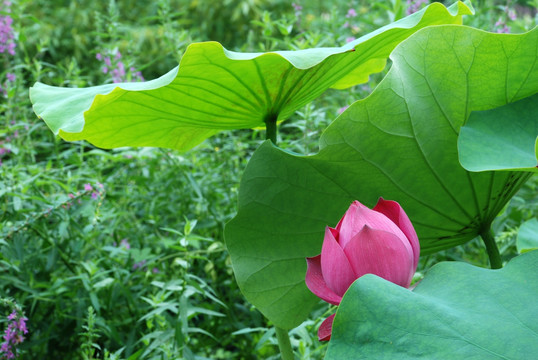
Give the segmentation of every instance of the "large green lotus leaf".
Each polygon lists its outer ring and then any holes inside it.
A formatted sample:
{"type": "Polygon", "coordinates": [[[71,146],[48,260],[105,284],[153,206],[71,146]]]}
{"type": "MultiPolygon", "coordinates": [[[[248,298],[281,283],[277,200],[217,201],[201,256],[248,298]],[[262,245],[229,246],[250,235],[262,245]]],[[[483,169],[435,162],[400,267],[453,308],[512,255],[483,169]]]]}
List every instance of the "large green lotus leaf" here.
{"type": "Polygon", "coordinates": [[[491,110],[473,112],[461,130],[458,139],[459,160],[462,166],[469,171],[506,170],[538,171],[538,94],[528,98],[491,110]]]}
{"type": "Polygon", "coordinates": [[[305,286],[306,256],[319,255],[326,225],[334,227],[354,199],[372,207],[380,196],[399,202],[411,219],[419,236],[422,254],[428,254],[465,243],[486,229],[505,204],[532,173],[522,172],[489,172],[469,173],[458,162],[457,139],[459,129],[472,111],[492,109],[538,93],[538,29],[519,35],[489,33],[468,27],[448,25],[431,27],[421,30],[400,44],[391,55],[393,63],[387,75],[369,97],[353,104],[329,126],[322,136],[320,153],[312,156],[299,156],[285,152],[266,142],[254,153],[245,171],[240,185],[238,215],[227,225],[225,235],[237,281],[246,298],[279,327],[292,328],[304,320],[318,300],[305,286]]]}
{"type": "Polygon", "coordinates": [[[357,280],[345,294],[334,319],[331,339],[325,360],[356,359],[534,359],[538,353],[538,307],[536,301],[538,294],[538,251],[533,251],[510,260],[504,269],[492,270],[475,267],[461,262],[446,262],[435,265],[413,291],[398,286],[374,275],[367,275],[357,280]]]}
{"type": "Polygon", "coordinates": [[[470,6],[459,1],[448,9],[436,2],[421,11],[338,48],[325,48],[265,53],[239,53],[228,51],[216,42],[195,43],[188,47],[179,66],[160,78],[149,82],[112,84],[80,89],[59,88],[37,83],[30,90],[30,97],[37,115],[43,119],[54,133],[69,141],[84,139],[99,147],[110,148],[125,146],[154,146],[187,150],[219,131],[264,126],[266,121],[285,120],[297,109],[317,97],[331,86],[342,88],[368,79],[369,74],[381,71],[384,67],[386,59],[397,44],[421,28],[434,24],[461,23],[461,15],[474,12],[470,6]]]}

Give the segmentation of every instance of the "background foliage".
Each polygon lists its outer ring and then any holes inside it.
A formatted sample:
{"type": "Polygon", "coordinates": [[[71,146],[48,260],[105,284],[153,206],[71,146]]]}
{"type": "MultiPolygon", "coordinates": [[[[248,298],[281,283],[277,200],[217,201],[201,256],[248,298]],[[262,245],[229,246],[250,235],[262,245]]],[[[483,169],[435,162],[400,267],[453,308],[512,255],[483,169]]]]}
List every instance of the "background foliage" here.
{"type": "MultiPolygon", "coordinates": [[[[250,359],[278,357],[274,329],[240,294],[232,274],[229,257],[223,244],[223,226],[235,213],[238,182],[250,156],[264,137],[263,131],[237,131],[218,134],[188,153],[146,148],[126,148],[103,151],[84,142],[73,144],[58,140],[31,111],[27,89],[37,80],[51,85],[86,86],[112,82],[120,73],[123,80],[158,77],[176,65],[189,42],[208,40],[220,41],[227,49],[239,51],[268,51],[339,45],[404,16],[408,5],[401,1],[316,1],[292,4],[285,1],[235,0],[216,2],[207,0],[111,1],[74,1],[18,0],[10,3],[16,55],[0,53],[0,247],[0,297],[14,299],[24,310],[29,331],[20,347],[21,359],[94,358],[125,359],[209,358],[214,359],[250,359]],[[112,58],[109,66],[103,58],[112,58]]],[[[303,107],[280,127],[279,147],[302,154],[316,153],[320,133],[341,110],[356,99],[365,97],[381,78],[376,75],[368,84],[343,91],[329,91],[316,101],[303,107]]],[[[536,25],[536,3],[482,0],[474,3],[477,15],[464,21],[484,30],[521,32],[536,25]]],[[[505,261],[516,255],[516,236],[519,225],[538,215],[538,182],[535,175],[513,199],[493,225],[505,261]]],[[[326,347],[315,339],[317,326],[328,309],[320,303],[307,322],[291,332],[294,349],[302,359],[322,359],[326,347]]],[[[477,239],[461,247],[421,258],[419,273],[441,260],[460,260],[485,267],[488,258],[477,239]]],[[[4,304],[3,315],[7,316],[12,310],[4,304]]]]}

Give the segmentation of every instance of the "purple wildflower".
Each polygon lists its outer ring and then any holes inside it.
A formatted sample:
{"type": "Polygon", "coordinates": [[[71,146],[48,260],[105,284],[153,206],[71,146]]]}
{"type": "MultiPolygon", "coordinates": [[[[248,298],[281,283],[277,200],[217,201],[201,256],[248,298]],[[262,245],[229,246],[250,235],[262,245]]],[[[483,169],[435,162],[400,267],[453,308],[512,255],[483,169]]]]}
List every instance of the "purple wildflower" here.
{"type": "Polygon", "coordinates": [[[511,21],[515,21],[517,18],[516,12],[512,9],[507,9],[507,13],[508,17],[511,21]]]}
{"type": "Polygon", "coordinates": [[[117,68],[113,70],[113,82],[116,83],[122,82],[124,80],[125,72],[125,67],[122,61],[117,63],[117,68]]]}
{"type": "Polygon", "coordinates": [[[16,79],[16,75],[12,73],[8,73],[7,72],[6,77],[9,82],[15,82],[16,79]]]}
{"type": "Polygon", "coordinates": [[[18,319],[17,326],[18,331],[24,334],[27,334],[28,332],[26,325],[26,322],[27,318],[23,317],[22,317],[18,319]]]}
{"type": "Polygon", "coordinates": [[[353,18],[357,16],[357,12],[354,10],[356,9],[350,8],[347,13],[345,17],[348,18],[353,18]]]}
{"type": "Polygon", "coordinates": [[[427,4],[430,2],[427,0],[407,0],[407,15],[410,15],[416,12],[420,9],[423,4],[427,4]]]}
{"type": "MultiPolygon", "coordinates": [[[[116,49],[112,50],[106,50],[97,54],[96,56],[97,60],[102,61],[104,63],[101,69],[104,74],[110,74],[114,83],[125,82],[129,78],[125,63],[121,61],[122,55],[120,51],[116,49]]],[[[135,67],[130,67],[129,70],[131,81],[145,81],[140,71],[136,71],[135,67]]]]}
{"type": "Polygon", "coordinates": [[[292,3],[292,7],[294,8],[295,15],[297,18],[301,16],[303,7],[299,4],[295,3],[292,3]]]}
{"type": "Polygon", "coordinates": [[[146,260],[142,260],[133,264],[133,270],[142,269],[145,267],[147,261],[146,260]]]}
{"type": "Polygon", "coordinates": [[[87,191],[91,191],[93,190],[93,186],[92,188],[91,184],[87,183],[88,184],[84,184],[84,190],[87,191]]]}
{"type": "Polygon", "coordinates": [[[98,199],[99,195],[97,192],[92,192],[91,197],[94,201],[95,200],[98,199]]]}
{"type": "Polygon", "coordinates": [[[349,105],[342,107],[338,109],[338,114],[342,114],[349,106],[349,105]]]}
{"type": "MultiPolygon", "coordinates": [[[[14,31],[12,27],[13,19],[8,15],[0,16],[0,53],[4,53],[6,52],[11,55],[15,55],[15,49],[16,45],[14,41],[15,36],[14,31]]],[[[11,2],[4,1],[1,9],[5,13],[10,13],[11,2]]]]}
{"type": "Polygon", "coordinates": [[[127,238],[125,238],[120,241],[120,246],[122,246],[126,248],[128,251],[130,248],[130,243],[129,243],[127,238]]]}
{"type": "Polygon", "coordinates": [[[496,30],[497,33],[510,33],[510,28],[506,25],[503,26],[503,27],[496,30]]]}
{"type": "Polygon", "coordinates": [[[497,33],[510,33],[510,29],[503,20],[502,18],[498,18],[500,19],[495,23],[494,28],[495,28],[497,33]]]}
{"type": "Polygon", "coordinates": [[[16,346],[20,344],[24,341],[24,335],[28,333],[26,322],[28,319],[20,314],[16,310],[12,310],[14,311],[7,317],[8,321],[8,325],[4,332],[3,338],[3,342],[0,346],[0,357],[7,359],[14,359],[18,356],[17,353],[16,346]]]}

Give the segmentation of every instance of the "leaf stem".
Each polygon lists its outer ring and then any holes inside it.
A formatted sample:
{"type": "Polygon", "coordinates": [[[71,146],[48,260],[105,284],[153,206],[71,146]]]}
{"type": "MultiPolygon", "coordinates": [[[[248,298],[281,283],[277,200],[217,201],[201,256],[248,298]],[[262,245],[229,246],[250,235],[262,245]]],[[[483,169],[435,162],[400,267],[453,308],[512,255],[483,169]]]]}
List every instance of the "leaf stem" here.
{"type": "Polygon", "coordinates": [[[294,357],[289,336],[288,331],[285,330],[281,328],[275,326],[275,329],[282,360],[294,360],[294,357]]]}
{"type": "Polygon", "coordinates": [[[480,233],[480,235],[486,247],[486,249],[489,259],[491,269],[498,269],[502,268],[502,260],[493,234],[490,228],[488,227],[480,233]]]}
{"type": "Polygon", "coordinates": [[[264,121],[266,125],[266,139],[268,139],[272,141],[275,146],[277,142],[277,116],[272,114],[267,115],[267,116],[264,121]]]}

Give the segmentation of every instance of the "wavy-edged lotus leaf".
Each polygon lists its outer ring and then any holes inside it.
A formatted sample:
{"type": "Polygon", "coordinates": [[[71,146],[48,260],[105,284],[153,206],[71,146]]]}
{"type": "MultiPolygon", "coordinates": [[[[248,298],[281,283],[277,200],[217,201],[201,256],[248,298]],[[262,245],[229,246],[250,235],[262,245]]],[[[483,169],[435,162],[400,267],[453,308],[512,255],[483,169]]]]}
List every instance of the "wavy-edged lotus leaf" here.
{"type": "Polygon", "coordinates": [[[320,140],[321,152],[312,156],[297,156],[281,150],[266,142],[254,152],[240,183],[238,215],[226,226],[225,236],[237,281],[244,295],[267,317],[280,327],[292,328],[305,319],[318,300],[305,286],[306,258],[320,253],[326,226],[335,226],[354,199],[370,207],[381,197],[399,202],[412,221],[419,237],[422,255],[463,244],[485,230],[507,202],[532,173],[524,172],[467,172],[458,162],[457,141],[459,129],[472,111],[492,109],[538,93],[538,64],[535,60],[538,48],[538,29],[519,35],[489,33],[464,26],[445,25],[425,28],[401,43],[391,55],[393,63],[387,75],[369,97],[354,103],[326,129],[320,140]]]}
{"type": "Polygon", "coordinates": [[[153,146],[187,150],[221,130],[263,127],[266,121],[281,121],[287,119],[294,111],[317,97],[331,86],[339,88],[349,87],[367,79],[370,74],[381,71],[385,66],[386,59],[397,44],[418,30],[432,24],[460,24],[462,15],[474,13],[471,6],[458,1],[448,9],[437,2],[420,11],[341,47],[262,53],[239,53],[226,50],[217,42],[196,43],[189,46],[181,60],[180,65],[162,77],[148,82],[111,84],[87,88],[60,88],[37,83],[30,90],[30,97],[36,114],[43,119],[54,133],[69,141],[84,139],[97,146],[104,148],[127,146],[153,146]]]}
{"type": "Polygon", "coordinates": [[[484,111],[473,112],[461,130],[458,139],[458,147],[460,163],[466,169],[470,171],[505,170],[538,171],[538,94],[498,108],[484,111]]]}
{"type": "Polygon", "coordinates": [[[532,359],[538,354],[538,308],[535,303],[538,292],[538,251],[532,251],[512,259],[503,269],[493,270],[475,267],[461,262],[446,262],[435,265],[413,291],[398,286],[374,275],[367,275],[355,281],[345,294],[335,316],[331,339],[325,360],[354,359],[532,359]]]}

